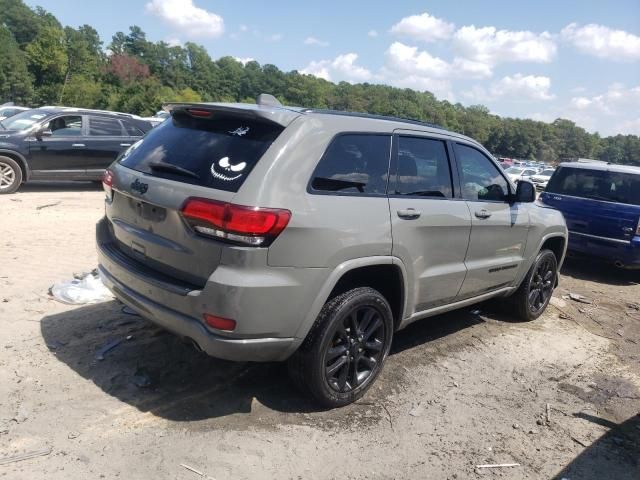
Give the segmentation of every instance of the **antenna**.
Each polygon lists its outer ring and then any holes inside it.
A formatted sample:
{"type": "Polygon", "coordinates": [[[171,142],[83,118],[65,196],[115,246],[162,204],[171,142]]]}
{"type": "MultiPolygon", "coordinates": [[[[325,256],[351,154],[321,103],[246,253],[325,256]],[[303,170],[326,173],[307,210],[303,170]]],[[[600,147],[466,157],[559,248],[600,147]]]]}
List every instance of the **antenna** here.
{"type": "Polygon", "coordinates": [[[272,106],[281,107],[282,105],[274,96],[270,94],[263,93],[259,95],[258,96],[256,100],[256,104],[260,106],[272,106]]]}

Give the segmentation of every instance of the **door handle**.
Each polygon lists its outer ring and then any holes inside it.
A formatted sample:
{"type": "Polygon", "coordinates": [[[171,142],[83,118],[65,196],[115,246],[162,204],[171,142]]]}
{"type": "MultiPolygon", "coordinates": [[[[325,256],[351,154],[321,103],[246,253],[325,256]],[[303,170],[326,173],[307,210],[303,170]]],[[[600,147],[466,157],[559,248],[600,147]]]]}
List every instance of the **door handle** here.
{"type": "Polygon", "coordinates": [[[123,147],[129,147],[132,145],[129,143],[121,143],[120,146],[123,147]]]}
{"type": "Polygon", "coordinates": [[[480,219],[487,219],[491,217],[492,213],[484,209],[475,212],[475,216],[480,219]]]}
{"type": "Polygon", "coordinates": [[[82,143],[76,143],[72,144],[72,147],[85,147],[86,145],[82,143]]]}
{"type": "Polygon", "coordinates": [[[622,228],[623,232],[624,232],[628,234],[633,233],[634,229],[630,227],[624,227],[622,228]]]}
{"type": "Polygon", "coordinates": [[[407,208],[409,209],[402,209],[397,211],[398,218],[399,217],[405,219],[415,219],[420,217],[421,213],[421,212],[412,208],[407,208]]]}

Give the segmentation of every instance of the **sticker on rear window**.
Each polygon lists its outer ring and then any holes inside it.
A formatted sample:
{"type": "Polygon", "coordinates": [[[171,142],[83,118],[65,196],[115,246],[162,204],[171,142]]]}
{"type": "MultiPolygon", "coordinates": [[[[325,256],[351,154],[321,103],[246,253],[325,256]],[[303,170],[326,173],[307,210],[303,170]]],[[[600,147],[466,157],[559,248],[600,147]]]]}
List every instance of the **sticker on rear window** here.
{"type": "Polygon", "coordinates": [[[239,136],[243,136],[248,133],[249,129],[249,127],[239,127],[234,130],[228,132],[229,134],[239,136]]]}
{"type": "Polygon", "coordinates": [[[242,176],[242,172],[247,166],[246,162],[242,162],[237,164],[231,164],[229,157],[226,156],[211,165],[211,173],[214,178],[226,181],[231,181],[236,180],[242,176]]]}

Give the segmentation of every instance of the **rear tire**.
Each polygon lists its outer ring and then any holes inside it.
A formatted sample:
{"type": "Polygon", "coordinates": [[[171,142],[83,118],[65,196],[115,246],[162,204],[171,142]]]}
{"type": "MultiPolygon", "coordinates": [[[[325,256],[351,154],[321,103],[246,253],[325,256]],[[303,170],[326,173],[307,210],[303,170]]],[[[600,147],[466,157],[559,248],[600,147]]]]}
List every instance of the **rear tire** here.
{"type": "Polygon", "coordinates": [[[16,161],[8,157],[0,156],[0,194],[10,194],[17,191],[23,180],[22,170],[16,161]]]}
{"type": "Polygon", "coordinates": [[[372,385],[381,371],[390,348],[393,334],[393,316],[387,300],[377,291],[368,287],[359,287],[346,292],[330,300],[325,304],[307,337],[299,349],[288,361],[289,372],[292,379],[301,390],[313,396],[318,403],[325,407],[332,408],[345,406],[361,398],[372,385]]]}
{"type": "Polygon", "coordinates": [[[515,313],[519,320],[526,321],[536,320],[545,310],[548,305],[554,290],[558,274],[558,267],[557,260],[554,253],[550,250],[542,250],[537,256],[520,287],[510,298],[513,313],[515,313]]]}

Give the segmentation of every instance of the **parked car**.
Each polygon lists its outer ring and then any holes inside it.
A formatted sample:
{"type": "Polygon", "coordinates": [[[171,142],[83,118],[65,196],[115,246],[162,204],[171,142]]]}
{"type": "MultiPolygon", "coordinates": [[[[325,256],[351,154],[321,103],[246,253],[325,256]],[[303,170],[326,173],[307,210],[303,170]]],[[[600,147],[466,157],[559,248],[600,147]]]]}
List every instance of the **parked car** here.
{"type": "Polygon", "coordinates": [[[143,117],[143,120],[149,121],[154,127],[158,125],[168,118],[169,118],[170,114],[164,110],[160,110],[150,117],[143,117]]]}
{"type": "Polygon", "coordinates": [[[547,186],[548,182],[555,171],[555,169],[551,168],[547,168],[536,174],[531,176],[531,182],[535,185],[537,190],[544,190],[547,186]]]}
{"type": "Polygon", "coordinates": [[[535,169],[526,167],[511,167],[505,171],[509,177],[512,181],[517,183],[521,180],[530,180],[531,176],[536,174],[537,172],[535,169]]]}
{"type": "Polygon", "coordinates": [[[0,121],[10,117],[24,111],[29,110],[29,108],[12,105],[2,105],[0,108],[0,121]]]}
{"type": "Polygon", "coordinates": [[[545,191],[540,196],[541,202],[559,210],[564,214],[569,230],[569,249],[573,252],[606,259],[623,268],[640,268],[640,167],[595,163],[562,163],[551,178],[545,191]]]}
{"type": "Polygon", "coordinates": [[[132,115],[109,112],[57,107],[43,107],[38,109],[28,110],[17,114],[0,122],[0,194],[14,193],[22,183],[31,180],[100,180],[106,168],[125,150],[152,128],[151,124],[132,115]]]}
{"type": "Polygon", "coordinates": [[[257,105],[197,103],[172,106],[172,117],[130,148],[105,174],[105,216],[97,225],[99,268],[105,283],[121,301],[145,317],[184,338],[212,356],[235,361],[288,361],[293,380],[325,406],[343,406],[361,397],[377,377],[389,351],[394,332],[420,319],[493,298],[509,297],[514,313],[521,319],[534,320],[544,311],[552,294],[564,256],[567,231],[561,213],[535,205],[533,184],[521,181],[516,189],[487,150],[470,138],[423,123],[378,116],[280,106],[276,99],[260,97],[257,105]]]}

